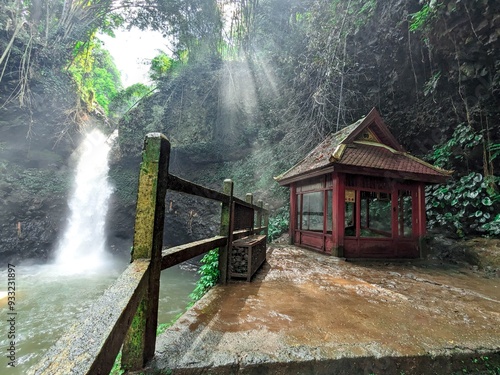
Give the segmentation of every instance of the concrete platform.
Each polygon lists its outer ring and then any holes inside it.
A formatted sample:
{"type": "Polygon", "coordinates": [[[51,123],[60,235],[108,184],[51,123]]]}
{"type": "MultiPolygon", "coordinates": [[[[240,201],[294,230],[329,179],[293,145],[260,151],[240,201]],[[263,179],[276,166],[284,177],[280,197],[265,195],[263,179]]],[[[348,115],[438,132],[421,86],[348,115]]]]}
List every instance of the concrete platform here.
{"type": "Polygon", "coordinates": [[[489,278],[467,269],[421,261],[409,262],[349,262],[292,246],[274,245],[268,249],[268,261],[251,282],[233,282],[226,286],[214,288],[157,340],[157,352],[146,373],[177,374],[412,374],[497,373],[487,371],[500,371],[500,278],[489,278]]]}

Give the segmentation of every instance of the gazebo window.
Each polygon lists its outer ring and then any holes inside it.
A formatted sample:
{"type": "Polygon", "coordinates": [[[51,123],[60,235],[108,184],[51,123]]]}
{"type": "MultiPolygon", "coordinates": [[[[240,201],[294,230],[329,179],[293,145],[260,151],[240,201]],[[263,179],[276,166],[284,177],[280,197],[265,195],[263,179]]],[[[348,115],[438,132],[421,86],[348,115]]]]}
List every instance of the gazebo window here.
{"type": "Polygon", "coordinates": [[[332,214],[332,208],[333,180],[331,175],[327,175],[306,180],[297,185],[297,193],[296,200],[297,214],[296,221],[298,230],[316,232],[324,232],[331,233],[333,225],[332,214]]]}
{"type": "Polygon", "coordinates": [[[355,217],[356,211],[354,202],[347,202],[346,200],[345,205],[345,236],[356,236],[356,222],[355,217]]]}
{"type": "Polygon", "coordinates": [[[412,228],[412,194],[411,190],[399,190],[398,197],[399,195],[399,200],[398,204],[399,208],[399,236],[404,237],[412,237],[413,233],[412,228]]]}
{"type": "Polygon", "coordinates": [[[360,194],[361,205],[360,210],[360,237],[392,237],[391,202],[391,193],[361,191],[360,194]]]}
{"type": "Polygon", "coordinates": [[[324,192],[313,192],[311,193],[303,193],[302,216],[301,229],[311,231],[318,231],[322,232],[324,223],[324,192]]]}

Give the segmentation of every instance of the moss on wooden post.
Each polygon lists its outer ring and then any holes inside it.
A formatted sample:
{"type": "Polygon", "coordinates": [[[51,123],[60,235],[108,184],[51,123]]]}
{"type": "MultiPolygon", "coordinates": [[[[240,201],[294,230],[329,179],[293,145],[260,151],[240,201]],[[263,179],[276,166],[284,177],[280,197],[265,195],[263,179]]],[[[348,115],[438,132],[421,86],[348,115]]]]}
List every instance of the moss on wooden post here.
{"type": "Polygon", "coordinates": [[[132,256],[132,261],[139,259],[150,259],[148,287],[140,303],[126,336],[122,352],[122,369],[129,371],[141,370],[147,361],[153,357],[155,349],[158,310],[159,287],[161,268],[161,257],[165,208],[165,197],[167,185],[170,144],[166,137],[158,133],[149,133],[145,139],[139,176],[132,256]]]}
{"type": "Polygon", "coordinates": [[[226,246],[219,247],[219,283],[226,284],[228,279],[229,256],[232,243],[232,216],[233,212],[232,208],[233,204],[233,195],[234,185],[232,179],[225,179],[223,185],[223,193],[231,198],[228,203],[222,203],[221,214],[220,235],[227,237],[228,240],[226,246]]]}

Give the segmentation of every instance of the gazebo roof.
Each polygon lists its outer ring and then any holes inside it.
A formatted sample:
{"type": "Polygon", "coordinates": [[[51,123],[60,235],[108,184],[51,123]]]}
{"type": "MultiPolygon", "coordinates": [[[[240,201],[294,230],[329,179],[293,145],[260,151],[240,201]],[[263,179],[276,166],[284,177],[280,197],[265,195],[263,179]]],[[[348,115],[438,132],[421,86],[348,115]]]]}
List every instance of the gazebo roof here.
{"type": "Polygon", "coordinates": [[[338,132],[329,135],[303,159],[289,170],[275,178],[281,185],[287,185],[293,182],[316,176],[333,171],[380,176],[429,182],[443,182],[453,173],[434,166],[407,153],[390,132],[374,107],[367,116],[344,128],[338,132]]]}

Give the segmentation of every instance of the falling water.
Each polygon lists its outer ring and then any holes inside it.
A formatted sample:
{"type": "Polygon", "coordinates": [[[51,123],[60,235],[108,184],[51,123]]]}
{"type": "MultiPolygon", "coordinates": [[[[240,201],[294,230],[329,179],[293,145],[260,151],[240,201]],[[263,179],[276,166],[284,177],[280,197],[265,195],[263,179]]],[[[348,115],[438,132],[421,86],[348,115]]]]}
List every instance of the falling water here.
{"type": "Polygon", "coordinates": [[[97,269],[107,263],[108,257],[105,248],[105,221],[108,208],[108,203],[113,190],[108,178],[108,154],[110,150],[112,141],[116,136],[107,137],[97,130],[93,130],[85,138],[81,148],[81,152],[77,166],[72,195],[69,201],[70,212],[67,227],[58,245],[56,252],[56,263],[69,273],[85,272],[97,269]]]}

